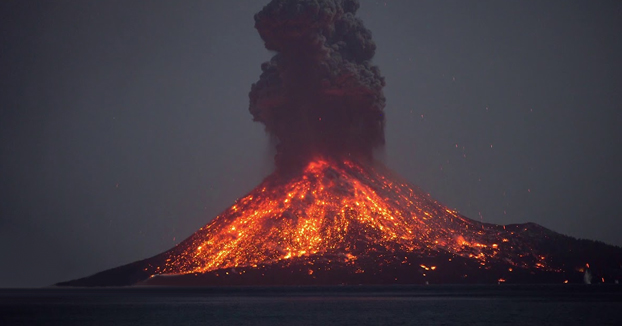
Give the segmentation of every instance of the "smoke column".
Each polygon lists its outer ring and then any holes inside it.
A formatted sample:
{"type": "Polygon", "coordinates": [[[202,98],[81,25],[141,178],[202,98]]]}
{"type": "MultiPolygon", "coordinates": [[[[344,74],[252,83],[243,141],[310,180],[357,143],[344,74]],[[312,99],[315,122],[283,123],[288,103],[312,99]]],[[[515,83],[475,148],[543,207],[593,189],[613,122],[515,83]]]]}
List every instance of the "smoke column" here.
{"type": "Polygon", "coordinates": [[[373,149],[384,145],[384,114],[385,98],[382,91],[385,83],[378,68],[371,63],[376,47],[371,38],[371,33],[355,15],[360,5],[357,0],[273,0],[255,15],[255,26],[268,49],[277,53],[269,61],[262,64],[262,71],[259,81],[253,84],[249,95],[250,101],[249,110],[255,120],[264,124],[267,132],[278,141],[276,159],[277,169],[297,168],[316,155],[345,156],[371,160],[373,149]]]}

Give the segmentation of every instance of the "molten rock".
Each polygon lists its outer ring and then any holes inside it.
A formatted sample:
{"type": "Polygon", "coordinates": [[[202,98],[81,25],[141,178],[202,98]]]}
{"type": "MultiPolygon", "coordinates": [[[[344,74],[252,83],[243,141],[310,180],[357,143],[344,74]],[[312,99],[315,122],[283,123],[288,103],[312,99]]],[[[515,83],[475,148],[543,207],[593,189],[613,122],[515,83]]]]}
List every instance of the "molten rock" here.
{"type": "Polygon", "coordinates": [[[75,286],[102,286],[142,284],[169,285],[252,285],[317,284],[458,283],[531,282],[581,282],[585,263],[590,263],[593,275],[613,281],[622,261],[622,249],[584,240],[576,240],[553,232],[535,224],[511,225],[505,226],[481,223],[467,218],[444,206],[383,168],[358,164],[353,161],[322,158],[311,161],[297,176],[284,178],[274,174],[203,228],[171,250],[152,258],[100,273],[90,277],[60,284],[75,286]]]}

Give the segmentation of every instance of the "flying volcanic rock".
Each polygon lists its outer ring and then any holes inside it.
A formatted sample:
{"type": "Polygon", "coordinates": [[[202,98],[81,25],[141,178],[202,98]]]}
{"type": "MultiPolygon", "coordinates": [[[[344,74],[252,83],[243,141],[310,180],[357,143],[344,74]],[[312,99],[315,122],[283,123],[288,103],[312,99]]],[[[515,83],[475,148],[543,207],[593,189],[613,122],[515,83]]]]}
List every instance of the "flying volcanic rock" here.
{"type": "Polygon", "coordinates": [[[251,87],[250,110],[255,120],[264,123],[268,132],[278,140],[277,170],[256,188],[177,246],[159,255],[84,278],[58,284],[66,286],[176,285],[388,284],[534,282],[581,282],[588,268],[594,282],[612,282],[621,277],[622,249],[601,243],[564,236],[532,223],[503,226],[478,222],[465,217],[434,200],[428,195],[394,175],[381,164],[373,161],[372,150],[384,143],[383,129],[384,81],[379,72],[370,62],[375,50],[370,33],[355,16],[359,3],[353,0],[274,0],[255,16],[256,27],[269,50],[277,54],[263,66],[260,80],[251,87]]]}

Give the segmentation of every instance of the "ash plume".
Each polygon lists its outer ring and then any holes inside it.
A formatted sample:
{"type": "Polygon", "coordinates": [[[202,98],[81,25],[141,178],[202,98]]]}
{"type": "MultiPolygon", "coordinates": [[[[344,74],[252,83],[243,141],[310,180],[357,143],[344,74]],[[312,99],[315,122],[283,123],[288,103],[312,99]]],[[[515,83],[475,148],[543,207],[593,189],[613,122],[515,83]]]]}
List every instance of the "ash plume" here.
{"type": "Polygon", "coordinates": [[[249,95],[250,101],[249,110],[255,120],[264,124],[267,132],[277,141],[276,168],[283,169],[300,166],[316,155],[345,156],[371,160],[373,149],[384,145],[384,114],[385,98],[382,91],[385,82],[378,68],[371,63],[376,47],[371,37],[371,33],[355,15],[359,7],[358,0],[273,0],[255,15],[255,25],[268,50],[277,52],[270,60],[262,64],[262,71],[259,81],[253,84],[249,95]]]}

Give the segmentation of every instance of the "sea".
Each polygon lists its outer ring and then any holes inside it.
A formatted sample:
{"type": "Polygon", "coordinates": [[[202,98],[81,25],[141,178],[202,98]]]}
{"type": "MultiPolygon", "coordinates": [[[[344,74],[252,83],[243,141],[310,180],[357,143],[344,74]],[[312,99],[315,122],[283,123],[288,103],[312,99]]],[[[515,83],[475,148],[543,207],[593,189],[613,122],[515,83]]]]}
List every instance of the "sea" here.
{"type": "Polygon", "coordinates": [[[516,285],[503,284],[495,285],[362,286],[304,287],[235,287],[185,288],[162,287],[0,289],[0,325],[228,325],[434,325],[622,325],[622,286],[613,284],[591,285],[516,285]]]}

